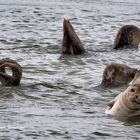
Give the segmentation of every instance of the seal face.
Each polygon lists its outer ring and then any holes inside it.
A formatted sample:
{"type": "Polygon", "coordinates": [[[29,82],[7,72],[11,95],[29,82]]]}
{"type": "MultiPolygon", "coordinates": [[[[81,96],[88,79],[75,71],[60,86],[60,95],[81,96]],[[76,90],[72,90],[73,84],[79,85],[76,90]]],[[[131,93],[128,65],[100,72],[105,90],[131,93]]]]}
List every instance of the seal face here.
{"type": "Polygon", "coordinates": [[[132,105],[131,106],[136,108],[134,109],[138,108],[136,109],[140,109],[140,83],[139,85],[135,85],[129,86],[129,87],[126,92],[126,93],[125,97],[126,95],[129,101],[130,100],[131,103],[132,101],[132,105]]]}
{"type": "Polygon", "coordinates": [[[131,117],[140,116],[140,83],[137,85],[130,85],[124,92],[120,94],[113,100],[108,103],[108,109],[106,110],[106,114],[117,117],[131,117]]]}
{"type": "Polygon", "coordinates": [[[0,60],[0,81],[2,85],[7,86],[15,86],[19,85],[21,80],[22,74],[22,67],[14,60],[7,58],[0,60]],[[12,70],[12,75],[9,75],[7,74],[5,68],[8,67],[12,70]]]}
{"type": "Polygon", "coordinates": [[[134,78],[135,74],[137,71],[137,69],[133,68],[130,67],[123,64],[112,63],[112,64],[107,65],[103,73],[102,81],[101,85],[103,85],[105,87],[109,87],[117,85],[125,84],[129,82],[134,78]]]}
{"type": "Polygon", "coordinates": [[[138,48],[138,46],[140,42],[140,29],[137,27],[133,25],[124,25],[126,26],[122,26],[119,30],[115,38],[114,44],[113,48],[115,49],[124,48],[138,48]]]}
{"type": "Polygon", "coordinates": [[[63,34],[62,49],[62,54],[78,55],[80,55],[84,53],[85,51],[85,50],[82,44],[80,39],[77,35],[74,29],[69,20],[64,19],[63,26],[63,34]]]}

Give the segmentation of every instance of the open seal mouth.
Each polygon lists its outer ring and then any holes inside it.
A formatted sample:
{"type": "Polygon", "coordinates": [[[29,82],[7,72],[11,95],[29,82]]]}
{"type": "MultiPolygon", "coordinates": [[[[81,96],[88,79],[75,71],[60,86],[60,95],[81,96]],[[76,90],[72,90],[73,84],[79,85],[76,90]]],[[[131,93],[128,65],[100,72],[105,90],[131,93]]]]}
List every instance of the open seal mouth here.
{"type": "Polygon", "coordinates": [[[135,99],[135,100],[132,101],[136,103],[139,104],[140,104],[140,101],[135,99]]]}
{"type": "Polygon", "coordinates": [[[21,80],[22,74],[22,67],[15,61],[11,59],[5,58],[7,59],[4,59],[0,60],[0,80],[2,85],[7,86],[15,86],[19,85],[21,80]],[[12,73],[12,75],[7,73],[6,70],[7,67],[11,69],[12,73]]]}
{"type": "Polygon", "coordinates": [[[130,98],[132,102],[133,102],[140,105],[140,100],[138,95],[137,94],[135,95],[130,98]]]}

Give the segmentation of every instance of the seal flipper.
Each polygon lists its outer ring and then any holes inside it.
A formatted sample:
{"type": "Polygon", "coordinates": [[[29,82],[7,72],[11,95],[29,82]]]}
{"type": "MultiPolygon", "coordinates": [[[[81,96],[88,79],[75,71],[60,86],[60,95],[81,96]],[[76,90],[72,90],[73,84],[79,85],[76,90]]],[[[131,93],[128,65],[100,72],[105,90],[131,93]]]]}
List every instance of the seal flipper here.
{"type": "Polygon", "coordinates": [[[64,19],[63,26],[63,34],[62,49],[62,54],[67,54],[76,55],[80,55],[84,53],[85,51],[85,50],[81,42],[81,41],[74,30],[74,29],[69,21],[69,20],[64,19]]]}
{"type": "Polygon", "coordinates": [[[111,101],[107,103],[107,105],[108,107],[112,108],[116,101],[115,100],[111,100],[111,101]]]}
{"type": "Polygon", "coordinates": [[[120,95],[121,94],[118,95],[113,99],[107,103],[107,106],[111,109],[114,105],[118,99],[120,95]]]}

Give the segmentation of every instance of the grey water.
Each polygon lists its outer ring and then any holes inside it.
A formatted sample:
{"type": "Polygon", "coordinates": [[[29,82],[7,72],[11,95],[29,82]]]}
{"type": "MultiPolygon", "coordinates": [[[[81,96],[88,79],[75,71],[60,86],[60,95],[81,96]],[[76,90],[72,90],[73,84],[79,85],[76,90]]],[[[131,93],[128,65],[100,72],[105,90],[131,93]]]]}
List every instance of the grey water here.
{"type": "Polygon", "coordinates": [[[112,48],[114,39],[117,32],[120,27],[127,24],[132,24],[140,27],[140,0],[53,0],[0,0],[0,59],[5,58],[10,58],[15,60],[22,65],[23,71],[23,75],[20,86],[16,87],[6,87],[0,86],[0,140],[91,140],[95,139],[102,140],[118,140],[125,139],[138,140],[140,137],[140,120],[138,119],[132,122],[118,120],[105,114],[106,106],[107,102],[112,99],[126,88],[128,85],[109,89],[104,89],[98,85],[100,85],[102,78],[103,71],[106,65],[112,63],[119,63],[138,68],[140,67],[140,49],[136,50],[125,50],[113,51],[112,48]],[[86,50],[86,54],[81,56],[73,56],[61,55],[61,43],[63,35],[63,18],[69,19],[82,42],[86,50]]]}

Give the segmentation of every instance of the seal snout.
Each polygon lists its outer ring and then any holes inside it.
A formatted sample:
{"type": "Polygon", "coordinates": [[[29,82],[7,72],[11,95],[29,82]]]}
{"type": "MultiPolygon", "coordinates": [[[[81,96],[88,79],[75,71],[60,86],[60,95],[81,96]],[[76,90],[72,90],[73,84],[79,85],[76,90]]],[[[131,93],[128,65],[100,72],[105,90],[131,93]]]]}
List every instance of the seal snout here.
{"type": "Polygon", "coordinates": [[[138,95],[135,95],[135,98],[138,98],[138,95]]]}

